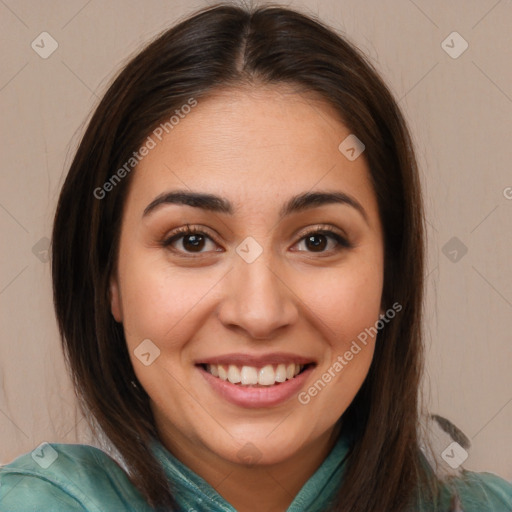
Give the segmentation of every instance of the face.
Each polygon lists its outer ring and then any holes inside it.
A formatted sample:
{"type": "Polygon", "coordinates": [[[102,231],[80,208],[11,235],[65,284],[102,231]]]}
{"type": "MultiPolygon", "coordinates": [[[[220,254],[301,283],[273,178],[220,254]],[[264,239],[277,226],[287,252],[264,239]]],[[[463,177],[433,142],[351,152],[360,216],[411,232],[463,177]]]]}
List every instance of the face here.
{"type": "Polygon", "coordinates": [[[124,210],[116,271],[111,280],[111,306],[116,321],[122,322],[133,367],[141,385],[148,393],[159,433],[170,449],[196,451],[199,458],[240,463],[247,455],[260,465],[285,461],[328,434],[354,398],[368,372],[374,351],[375,338],[369,335],[363,344],[359,336],[380,319],[383,279],[383,249],[382,228],[364,154],[351,161],[337,148],[350,133],[326,102],[282,88],[260,88],[224,91],[202,100],[165,135],[134,169],[124,210]],[[208,194],[220,198],[206,203],[190,199],[184,205],[175,192],[208,194]],[[338,196],[313,196],[319,192],[338,196]],[[308,193],[304,200],[291,200],[308,193]]]}

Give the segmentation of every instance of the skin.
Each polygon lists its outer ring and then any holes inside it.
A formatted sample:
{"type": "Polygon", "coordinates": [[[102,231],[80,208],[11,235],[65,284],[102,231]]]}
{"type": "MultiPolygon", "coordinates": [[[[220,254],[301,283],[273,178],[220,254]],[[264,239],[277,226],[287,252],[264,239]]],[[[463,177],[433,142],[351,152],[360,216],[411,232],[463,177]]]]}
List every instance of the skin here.
{"type": "Polygon", "coordinates": [[[350,133],[329,105],[315,96],[300,94],[280,85],[221,91],[200,102],[141,162],[133,174],[124,210],[117,267],[111,278],[112,315],[123,324],[134,371],[148,395],[163,445],[210,484],[240,512],[284,511],[334,446],[340,418],[360,388],[368,372],[374,351],[374,338],[305,406],[295,396],[278,406],[250,409],[230,404],[210,387],[194,364],[198,359],[237,352],[259,354],[285,351],[309,357],[318,363],[301,392],[316,382],[349,347],[357,335],[380,319],[383,281],[383,234],[376,201],[364,155],[350,162],[337,148],[350,133]],[[144,209],[160,194],[179,188],[216,194],[230,200],[235,205],[235,214],[213,213],[187,205],[163,204],[144,217],[144,209]],[[278,222],[278,211],[292,195],[317,190],[341,191],[354,197],[366,211],[367,222],[355,208],[341,204],[321,205],[289,216],[278,222]],[[353,243],[353,248],[338,247],[335,240],[318,234],[319,250],[306,242],[305,231],[327,223],[353,243]],[[195,252],[185,235],[166,248],[161,243],[178,228],[190,224],[207,233],[204,245],[195,252]],[[142,365],[133,352],[144,339],[149,339],[160,349],[160,356],[149,366],[142,365]],[[262,247],[262,254],[250,265],[234,250],[249,235],[262,247]],[[249,442],[257,447],[259,459],[253,466],[244,465],[236,454],[249,442]]]}

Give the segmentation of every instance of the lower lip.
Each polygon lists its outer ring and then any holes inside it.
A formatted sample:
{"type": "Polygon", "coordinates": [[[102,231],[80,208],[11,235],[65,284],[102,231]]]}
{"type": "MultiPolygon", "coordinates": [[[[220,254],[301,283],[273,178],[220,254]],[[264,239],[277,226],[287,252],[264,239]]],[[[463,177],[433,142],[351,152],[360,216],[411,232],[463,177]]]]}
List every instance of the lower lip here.
{"type": "Polygon", "coordinates": [[[313,364],[292,379],[271,386],[259,387],[252,387],[233,384],[214,376],[208,372],[201,366],[197,366],[200,372],[212,388],[220,395],[228,401],[238,406],[249,408],[258,408],[275,406],[281,404],[289,399],[303,387],[314,367],[313,364]]]}

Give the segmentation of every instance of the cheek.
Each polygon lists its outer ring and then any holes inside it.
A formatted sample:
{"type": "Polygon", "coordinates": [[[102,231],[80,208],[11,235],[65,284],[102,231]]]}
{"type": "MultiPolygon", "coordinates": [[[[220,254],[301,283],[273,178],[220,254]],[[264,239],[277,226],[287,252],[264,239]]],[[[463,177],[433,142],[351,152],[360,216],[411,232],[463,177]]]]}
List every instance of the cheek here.
{"type": "Polygon", "coordinates": [[[373,358],[376,336],[375,325],[379,318],[383,280],[380,265],[368,266],[358,264],[333,273],[329,273],[316,280],[310,290],[308,306],[317,320],[316,326],[322,333],[327,345],[324,359],[318,369],[316,377],[298,397],[299,403],[305,406],[312,417],[316,417],[319,424],[330,425],[340,417],[353,400],[367,376],[373,358]]]}
{"type": "Polygon", "coordinates": [[[383,269],[378,254],[367,257],[355,255],[343,265],[338,268],[325,269],[303,283],[304,288],[302,296],[307,298],[308,307],[321,322],[325,336],[329,341],[333,351],[340,353],[345,351],[347,345],[369,326],[373,326],[379,317],[383,285],[383,269]]]}
{"type": "Polygon", "coordinates": [[[168,349],[178,348],[181,340],[187,339],[193,324],[194,312],[199,310],[202,300],[218,279],[214,279],[207,271],[171,268],[169,264],[161,261],[150,261],[142,258],[131,258],[124,266],[120,265],[120,274],[122,285],[123,324],[126,334],[128,345],[132,347],[144,339],[149,338],[158,346],[164,346],[168,349]]]}
{"type": "MultiPolygon", "coordinates": [[[[128,344],[132,349],[144,339],[148,338],[158,345],[171,349],[180,345],[180,340],[185,340],[193,334],[192,330],[197,328],[196,317],[203,315],[216,286],[223,286],[219,282],[220,275],[209,267],[181,268],[172,265],[160,257],[151,259],[145,251],[131,253],[126,251],[118,264],[122,287],[123,322],[128,344]]],[[[383,279],[382,263],[378,252],[363,251],[353,254],[341,266],[297,272],[288,276],[295,282],[292,286],[311,314],[310,320],[321,330],[325,330],[325,336],[334,351],[343,351],[348,339],[354,338],[368,326],[373,325],[378,318],[381,300],[383,279]]]]}

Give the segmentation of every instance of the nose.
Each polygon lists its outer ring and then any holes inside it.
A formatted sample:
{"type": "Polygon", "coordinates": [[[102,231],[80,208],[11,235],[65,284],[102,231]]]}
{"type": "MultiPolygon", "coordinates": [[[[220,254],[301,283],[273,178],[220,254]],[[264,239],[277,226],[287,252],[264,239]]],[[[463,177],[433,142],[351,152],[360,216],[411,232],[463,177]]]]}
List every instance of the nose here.
{"type": "Polygon", "coordinates": [[[298,300],[281,266],[277,266],[264,254],[269,254],[270,250],[264,251],[253,263],[248,263],[241,258],[237,258],[234,264],[235,268],[226,276],[225,296],[219,307],[218,314],[219,320],[227,327],[232,329],[237,328],[245,331],[245,335],[251,339],[269,339],[276,336],[277,331],[296,322],[299,316],[297,305],[298,300]]]}

